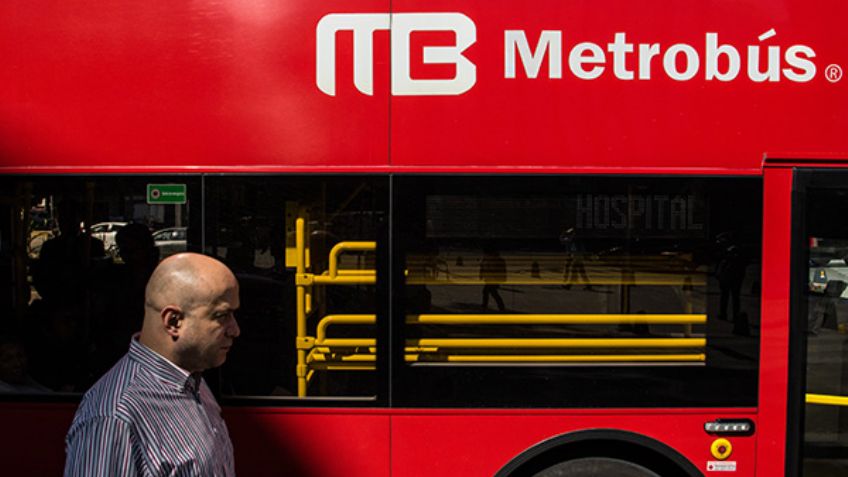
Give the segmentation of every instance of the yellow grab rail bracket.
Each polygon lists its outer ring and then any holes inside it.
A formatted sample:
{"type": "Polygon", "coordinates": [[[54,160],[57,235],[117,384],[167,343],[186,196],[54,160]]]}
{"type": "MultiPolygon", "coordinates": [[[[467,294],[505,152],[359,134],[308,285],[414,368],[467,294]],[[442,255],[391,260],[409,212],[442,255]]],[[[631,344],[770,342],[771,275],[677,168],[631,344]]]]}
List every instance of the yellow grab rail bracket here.
{"type": "Polygon", "coordinates": [[[306,336],[308,337],[296,337],[296,349],[301,350],[307,350],[312,349],[315,345],[315,338],[306,336]]]}

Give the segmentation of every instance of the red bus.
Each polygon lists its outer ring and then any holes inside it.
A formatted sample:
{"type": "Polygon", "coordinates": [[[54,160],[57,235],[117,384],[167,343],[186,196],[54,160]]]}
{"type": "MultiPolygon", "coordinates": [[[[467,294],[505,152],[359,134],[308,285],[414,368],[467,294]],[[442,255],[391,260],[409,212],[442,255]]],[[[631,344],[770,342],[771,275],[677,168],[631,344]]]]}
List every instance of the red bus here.
{"type": "Polygon", "coordinates": [[[848,96],[841,78],[848,58],[848,4],[834,0],[672,2],[664,0],[586,2],[449,0],[59,2],[28,0],[0,4],[0,287],[0,391],[4,475],[58,475],[64,463],[63,440],[82,392],[122,354],[139,322],[140,292],[150,261],[187,249],[218,257],[236,272],[242,286],[241,335],[225,366],[208,374],[230,428],[239,475],[500,476],[834,476],[848,469],[846,289],[848,249],[848,96]],[[73,237],[77,246],[58,252],[56,237],[73,237]]]}

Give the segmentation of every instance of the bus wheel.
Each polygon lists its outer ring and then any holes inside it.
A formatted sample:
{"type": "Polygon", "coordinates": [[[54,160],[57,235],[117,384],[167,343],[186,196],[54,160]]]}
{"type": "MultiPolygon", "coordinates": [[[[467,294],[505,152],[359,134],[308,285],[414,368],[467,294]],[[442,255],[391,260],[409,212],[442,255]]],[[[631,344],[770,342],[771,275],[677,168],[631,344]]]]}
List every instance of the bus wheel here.
{"type": "Polygon", "coordinates": [[[621,477],[661,477],[660,475],[640,465],[620,459],[601,457],[585,457],[561,462],[540,471],[531,477],[606,477],[610,476],[621,477]]]}

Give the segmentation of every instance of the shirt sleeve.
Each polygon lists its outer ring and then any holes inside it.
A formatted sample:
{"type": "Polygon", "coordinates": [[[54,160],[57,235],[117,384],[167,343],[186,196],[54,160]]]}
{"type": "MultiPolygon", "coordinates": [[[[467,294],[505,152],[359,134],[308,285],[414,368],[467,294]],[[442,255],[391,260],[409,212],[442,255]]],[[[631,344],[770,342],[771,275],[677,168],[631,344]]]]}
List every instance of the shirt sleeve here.
{"type": "Polygon", "coordinates": [[[66,438],[66,462],[64,472],[64,477],[86,477],[131,476],[139,475],[139,470],[133,457],[133,440],[130,427],[126,422],[110,417],[97,417],[85,421],[73,427],[66,438]]]}

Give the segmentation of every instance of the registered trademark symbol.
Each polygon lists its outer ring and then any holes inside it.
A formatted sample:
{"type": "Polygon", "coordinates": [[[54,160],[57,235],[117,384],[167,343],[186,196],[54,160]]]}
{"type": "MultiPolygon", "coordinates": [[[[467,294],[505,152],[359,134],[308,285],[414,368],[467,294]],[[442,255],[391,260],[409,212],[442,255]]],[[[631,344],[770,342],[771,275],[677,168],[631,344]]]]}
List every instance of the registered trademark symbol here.
{"type": "Polygon", "coordinates": [[[825,70],[825,77],[829,82],[833,83],[837,82],[841,80],[843,75],[843,71],[841,67],[835,64],[830,64],[825,70]]]}

